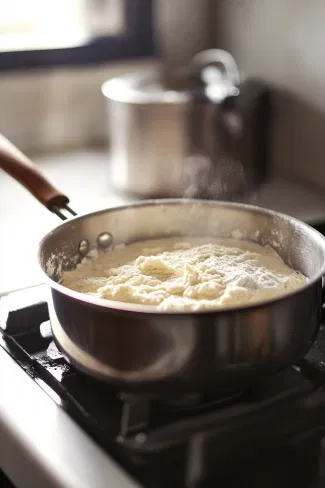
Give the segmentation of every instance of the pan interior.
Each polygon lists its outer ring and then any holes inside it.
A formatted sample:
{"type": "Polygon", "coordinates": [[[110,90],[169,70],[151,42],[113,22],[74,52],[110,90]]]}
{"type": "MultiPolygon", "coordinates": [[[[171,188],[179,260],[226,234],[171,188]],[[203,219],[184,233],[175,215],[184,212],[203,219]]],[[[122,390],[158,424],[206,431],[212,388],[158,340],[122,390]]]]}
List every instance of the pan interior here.
{"type": "Polygon", "coordinates": [[[311,227],[291,217],[247,205],[195,200],[159,200],[100,211],[65,222],[44,237],[40,245],[39,258],[42,269],[52,280],[59,281],[62,271],[74,268],[83,257],[79,251],[81,241],[86,241],[90,249],[99,252],[110,252],[116,245],[127,244],[135,241],[173,236],[187,237],[192,236],[219,238],[232,238],[251,241],[273,247],[287,264],[312,280],[317,279],[325,273],[325,239],[311,227]],[[106,250],[98,246],[98,236],[107,231],[114,238],[106,250]]]}

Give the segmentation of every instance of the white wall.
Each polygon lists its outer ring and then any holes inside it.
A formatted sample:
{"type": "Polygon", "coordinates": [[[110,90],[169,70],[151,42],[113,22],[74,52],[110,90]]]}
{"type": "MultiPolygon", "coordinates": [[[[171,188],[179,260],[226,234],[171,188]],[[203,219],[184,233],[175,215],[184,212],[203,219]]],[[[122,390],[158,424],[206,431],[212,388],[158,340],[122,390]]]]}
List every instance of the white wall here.
{"type": "Polygon", "coordinates": [[[236,58],[241,69],[248,75],[260,76],[273,85],[279,93],[276,99],[273,141],[273,162],[276,168],[291,176],[325,187],[325,26],[325,0],[239,0],[215,0],[215,45],[229,50],[236,58]]]}
{"type": "Polygon", "coordinates": [[[213,24],[214,0],[155,0],[154,6],[155,30],[157,42],[160,53],[165,65],[171,70],[176,69],[187,64],[196,53],[212,46],[213,42],[213,24]]]}
{"type": "Polygon", "coordinates": [[[0,132],[4,134],[23,150],[32,153],[39,153],[51,151],[59,151],[71,147],[76,148],[106,143],[108,139],[105,100],[101,92],[101,85],[106,79],[131,71],[157,65],[157,61],[152,60],[138,62],[126,62],[91,68],[55,69],[46,71],[36,70],[20,73],[16,72],[0,75],[0,132]]]}

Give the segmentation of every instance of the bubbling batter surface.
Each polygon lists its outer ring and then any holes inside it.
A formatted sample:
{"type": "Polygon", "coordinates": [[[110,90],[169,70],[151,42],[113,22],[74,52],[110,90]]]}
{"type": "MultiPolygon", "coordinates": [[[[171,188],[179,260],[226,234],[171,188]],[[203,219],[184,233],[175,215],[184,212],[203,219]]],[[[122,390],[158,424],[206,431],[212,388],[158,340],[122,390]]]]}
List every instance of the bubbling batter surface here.
{"type": "Polygon", "coordinates": [[[308,281],[303,275],[287,266],[276,252],[271,247],[263,247],[253,243],[237,240],[223,240],[213,241],[203,238],[188,238],[184,240],[178,237],[137,242],[111,251],[92,259],[84,259],[75,270],[63,273],[62,282],[66,287],[79,292],[115,301],[153,306],[162,311],[194,311],[246,305],[279,296],[287,292],[296,290],[308,281]]]}

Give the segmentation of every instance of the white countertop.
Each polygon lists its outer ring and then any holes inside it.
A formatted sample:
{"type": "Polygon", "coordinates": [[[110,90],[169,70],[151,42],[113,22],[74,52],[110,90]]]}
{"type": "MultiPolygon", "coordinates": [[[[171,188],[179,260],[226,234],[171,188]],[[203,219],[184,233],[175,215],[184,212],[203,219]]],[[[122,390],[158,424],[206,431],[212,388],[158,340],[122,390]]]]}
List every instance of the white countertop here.
{"type": "MultiPolygon", "coordinates": [[[[59,219],[44,208],[17,183],[0,170],[0,294],[12,290],[34,285],[42,282],[42,277],[36,261],[36,254],[38,243],[44,234],[60,223],[59,219]]],[[[41,169],[57,187],[69,196],[72,208],[79,214],[122,204],[127,201],[125,196],[118,195],[109,186],[109,155],[102,151],[85,151],[39,158],[36,161],[41,169]]],[[[325,220],[325,196],[313,192],[293,183],[280,179],[273,179],[259,192],[250,199],[250,203],[269,208],[292,215],[307,222],[311,222],[325,220]]]]}

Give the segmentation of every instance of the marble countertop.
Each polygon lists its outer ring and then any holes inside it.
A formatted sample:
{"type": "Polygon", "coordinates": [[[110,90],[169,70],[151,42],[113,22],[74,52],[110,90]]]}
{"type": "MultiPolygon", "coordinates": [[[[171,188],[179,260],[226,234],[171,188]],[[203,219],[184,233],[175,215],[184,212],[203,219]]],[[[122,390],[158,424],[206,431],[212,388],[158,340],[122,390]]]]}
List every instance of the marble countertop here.
{"type": "MultiPolygon", "coordinates": [[[[43,235],[60,223],[59,219],[44,208],[20,185],[1,171],[0,173],[0,294],[13,290],[35,285],[42,282],[42,276],[36,261],[36,255],[38,244],[43,235]]],[[[79,214],[85,213],[122,204],[131,200],[113,191],[109,183],[109,155],[102,151],[93,151],[92,150],[37,158],[36,162],[45,175],[62,191],[69,196],[72,208],[79,214]]],[[[325,196],[313,192],[291,182],[277,178],[272,180],[257,193],[250,198],[250,203],[266,207],[292,215],[304,221],[311,222],[325,220],[325,196]]]]}

